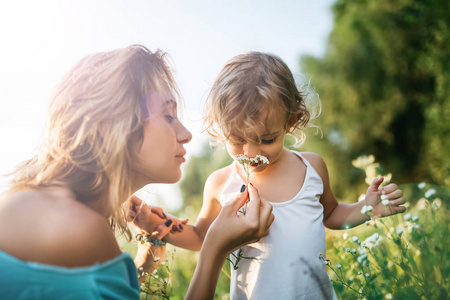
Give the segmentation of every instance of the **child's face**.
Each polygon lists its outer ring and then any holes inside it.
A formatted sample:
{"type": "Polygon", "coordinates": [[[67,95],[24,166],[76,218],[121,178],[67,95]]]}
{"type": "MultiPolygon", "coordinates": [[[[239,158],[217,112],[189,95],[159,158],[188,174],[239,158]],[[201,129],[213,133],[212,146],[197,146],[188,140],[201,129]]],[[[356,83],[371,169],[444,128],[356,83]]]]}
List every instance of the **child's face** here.
{"type": "MultiPolygon", "coordinates": [[[[260,119],[262,124],[253,130],[255,131],[247,135],[251,138],[248,140],[239,136],[233,136],[233,140],[227,140],[226,143],[228,153],[233,157],[239,154],[242,154],[249,158],[253,158],[257,155],[262,155],[268,158],[271,166],[277,162],[283,152],[284,140],[284,136],[286,132],[285,123],[285,119],[280,117],[270,120],[265,116],[268,114],[263,114],[260,119]]],[[[254,172],[260,172],[269,166],[264,164],[258,167],[250,167],[254,168],[254,172]]]]}
{"type": "Polygon", "coordinates": [[[137,166],[140,179],[142,184],[157,183],[173,183],[178,181],[181,177],[181,173],[180,166],[185,160],[186,151],[183,145],[189,142],[192,137],[191,133],[186,129],[177,117],[177,106],[171,93],[160,93],[154,92],[149,97],[147,101],[148,113],[149,115],[144,128],[144,135],[142,145],[139,150],[137,166]]]}

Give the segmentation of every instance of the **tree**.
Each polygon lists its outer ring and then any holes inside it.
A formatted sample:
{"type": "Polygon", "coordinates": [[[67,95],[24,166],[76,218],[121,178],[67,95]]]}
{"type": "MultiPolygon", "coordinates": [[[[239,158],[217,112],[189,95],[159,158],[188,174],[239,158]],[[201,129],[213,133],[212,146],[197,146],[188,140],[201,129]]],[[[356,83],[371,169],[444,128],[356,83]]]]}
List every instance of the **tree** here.
{"type": "MultiPolygon", "coordinates": [[[[360,0],[339,0],[333,5],[334,27],[329,37],[327,49],[324,57],[303,56],[301,60],[302,71],[308,74],[321,98],[324,113],[319,122],[326,138],[320,147],[333,149],[332,157],[339,157],[340,162],[332,171],[331,178],[353,178],[354,171],[348,162],[362,154],[374,154],[384,167],[394,174],[395,181],[402,183],[424,181],[446,186],[450,184],[450,105],[450,2],[442,0],[382,0],[378,1],[360,0]]],[[[345,183],[338,179],[340,185],[345,183]]]]}

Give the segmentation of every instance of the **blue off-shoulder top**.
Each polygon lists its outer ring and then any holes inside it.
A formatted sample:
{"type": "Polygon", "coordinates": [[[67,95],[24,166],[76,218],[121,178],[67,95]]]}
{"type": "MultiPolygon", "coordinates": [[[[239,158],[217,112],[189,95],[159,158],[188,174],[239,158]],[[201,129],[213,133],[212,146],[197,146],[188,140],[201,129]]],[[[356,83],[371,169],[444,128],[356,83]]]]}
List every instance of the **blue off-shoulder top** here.
{"type": "Polygon", "coordinates": [[[4,252],[0,251],[0,299],[139,299],[139,285],[134,261],[128,253],[124,253],[113,259],[103,263],[85,267],[71,268],[42,264],[34,262],[24,262],[4,252]]]}

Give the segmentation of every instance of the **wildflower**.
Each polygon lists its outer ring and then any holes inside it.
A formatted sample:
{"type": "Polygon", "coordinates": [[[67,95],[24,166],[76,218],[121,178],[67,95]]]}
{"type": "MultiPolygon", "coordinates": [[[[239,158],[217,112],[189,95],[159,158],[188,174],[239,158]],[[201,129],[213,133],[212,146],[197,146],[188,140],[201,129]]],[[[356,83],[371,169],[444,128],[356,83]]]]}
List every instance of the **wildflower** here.
{"type": "Polygon", "coordinates": [[[361,210],[362,215],[363,214],[367,214],[368,215],[373,209],[373,207],[369,205],[365,206],[367,205],[364,205],[361,210]]]}
{"type": "Polygon", "coordinates": [[[369,273],[365,273],[365,277],[369,277],[371,275],[369,273]]]}
{"type": "Polygon", "coordinates": [[[418,221],[419,217],[416,215],[412,217],[412,221],[415,221],[413,222],[418,221]]]}
{"type": "Polygon", "coordinates": [[[414,223],[413,228],[417,229],[421,227],[420,226],[419,224],[415,224],[414,223]]]}
{"type": "Polygon", "coordinates": [[[439,209],[441,207],[442,203],[441,199],[438,198],[434,200],[432,204],[432,209],[435,210],[439,209]]]}
{"type": "Polygon", "coordinates": [[[396,234],[400,236],[403,232],[403,229],[399,228],[396,232],[398,233],[396,234]]]}
{"type": "Polygon", "coordinates": [[[160,257],[155,257],[154,260],[154,262],[158,262],[160,259],[160,257]]]}
{"type": "Polygon", "coordinates": [[[361,156],[360,156],[355,160],[352,161],[352,165],[356,167],[357,168],[364,169],[369,165],[375,162],[375,158],[373,155],[365,156],[367,155],[363,155],[361,156]]]}
{"type": "Polygon", "coordinates": [[[385,295],[385,299],[393,299],[393,297],[391,293],[389,293],[385,295]]]}
{"type": "Polygon", "coordinates": [[[156,269],[151,273],[156,274],[157,273],[157,269],[156,269]]]}
{"type": "Polygon", "coordinates": [[[156,278],[159,278],[159,276],[157,275],[153,276],[156,278]]]}
{"type": "Polygon", "coordinates": [[[361,275],[361,273],[362,272],[358,271],[358,275],[361,275]]]}
{"type": "Polygon", "coordinates": [[[378,233],[374,233],[374,234],[367,238],[366,239],[364,242],[364,246],[365,245],[370,249],[375,246],[378,245],[379,241],[383,240],[382,239],[382,237],[380,237],[378,233]]]}
{"type": "Polygon", "coordinates": [[[344,233],[343,236],[344,241],[346,238],[347,240],[348,234],[348,233],[344,233]]]}
{"type": "Polygon", "coordinates": [[[384,194],[382,194],[381,197],[382,200],[388,200],[388,196],[384,194]]]}
{"type": "Polygon", "coordinates": [[[356,249],[352,249],[351,251],[352,253],[356,253],[356,249]]]}
{"type": "Polygon", "coordinates": [[[411,219],[411,214],[410,213],[406,213],[403,218],[406,222],[407,221],[411,219]]]}
{"type": "Polygon", "coordinates": [[[341,269],[342,266],[339,264],[337,264],[336,267],[337,269],[341,269]]]}
{"type": "Polygon", "coordinates": [[[352,239],[353,243],[354,242],[360,241],[359,240],[357,236],[353,236],[352,239]]]}
{"type": "Polygon", "coordinates": [[[426,185],[425,182],[422,182],[418,184],[418,188],[423,189],[425,186],[426,185]]]}
{"type": "Polygon", "coordinates": [[[350,248],[346,247],[345,250],[346,252],[350,252],[350,248]]]}
{"type": "Polygon", "coordinates": [[[141,267],[140,266],[139,271],[143,271],[143,267],[141,267]]]}
{"type": "Polygon", "coordinates": [[[322,258],[323,256],[323,254],[319,254],[319,258],[322,258]]]}
{"type": "Polygon", "coordinates": [[[324,264],[327,265],[328,265],[328,261],[326,260],[324,260],[324,264]]]}
{"type": "Polygon", "coordinates": [[[430,189],[426,191],[424,196],[426,197],[424,198],[429,198],[436,193],[436,190],[434,189],[430,189]]]}

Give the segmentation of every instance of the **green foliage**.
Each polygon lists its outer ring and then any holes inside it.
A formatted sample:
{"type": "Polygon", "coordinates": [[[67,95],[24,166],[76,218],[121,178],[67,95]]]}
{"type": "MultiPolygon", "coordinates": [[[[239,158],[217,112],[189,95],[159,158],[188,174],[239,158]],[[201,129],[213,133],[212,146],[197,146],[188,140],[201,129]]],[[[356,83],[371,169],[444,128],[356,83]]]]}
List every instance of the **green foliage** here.
{"type": "Polygon", "coordinates": [[[373,219],[365,225],[343,232],[327,230],[327,252],[329,272],[334,282],[336,292],[339,299],[448,299],[450,291],[450,266],[448,250],[449,220],[449,213],[440,197],[449,191],[435,187],[421,192],[422,196],[427,195],[428,199],[424,197],[405,214],[393,216],[383,219],[373,219]]]}
{"type": "MultiPolygon", "coordinates": [[[[395,175],[394,182],[418,182],[423,180],[445,186],[450,186],[450,157],[447,153],[450,148],[450,38],[450,3],[443,0],[406,0],[400,1],[338,0],[334,6],[334,28],[329,38],[326,54],[322,59],[309,56],[302,57],[302,70],[312,76],[312,84],[320,95],[323,106],[323,114],[319,123],[327,139],[318,143],[320,148],[332,149],[331,155],[323,154],[327,162],[342,157],[331,169],[331,178],[336,179],[335,186],[348,187],[348,179],[356,179],[348,161],[361,154],[372,153],[395,175]]],[[[338,195],[344,197],[349,196],[338,190],[338,195]]]]}

